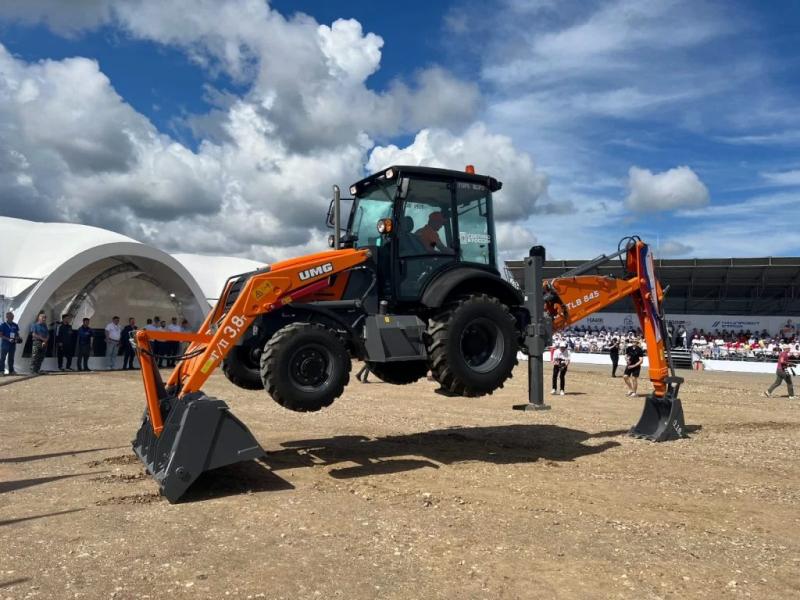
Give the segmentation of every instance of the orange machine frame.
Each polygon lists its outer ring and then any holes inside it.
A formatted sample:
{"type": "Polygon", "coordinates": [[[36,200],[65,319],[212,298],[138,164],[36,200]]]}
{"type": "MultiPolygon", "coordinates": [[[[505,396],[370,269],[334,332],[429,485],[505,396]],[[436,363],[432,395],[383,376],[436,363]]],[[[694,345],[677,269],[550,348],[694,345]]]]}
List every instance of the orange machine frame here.
{"type": "Polygon", "coordinates": [[[562,329],[626,297],[631,297],[635,306],[646,343],[649,363],[649,375],[656,397],[664,397],[667,391],[666,379],[669,373],[665,342],[662,334],[660,308],[663,298],[663,291],[659,282],[653,275],[652,255],[644,242],[637,241],[627,249],[626,270],[634,275],[626,280],[603,276],[583,275],[545,280],[545,310],[552,318],[554,331],[562,329]]]}
{"type": "Polygon", "coordinates": [[[138,330],[135,336],[147,402],[147,408],[155,435],[159,436],[164,426],[160,404],[165,389],[153,359],[150,341],[178,341],[189,342],[185,359],[178,363],[166,383],[166,389],[179,399],[189,393],[199,391],[210,376],[257,317],[301,298],[306,298],[331,285],[333,277],[365,262],[370,256],[370,250],[342,249],[322,252],[275,263],[265,270],[255,272],[243,285],[236,299],[226,312],[225,305],[234,280],[229,281],[215,306],[209,313],[197,333],[179,333],[138,330]]]}

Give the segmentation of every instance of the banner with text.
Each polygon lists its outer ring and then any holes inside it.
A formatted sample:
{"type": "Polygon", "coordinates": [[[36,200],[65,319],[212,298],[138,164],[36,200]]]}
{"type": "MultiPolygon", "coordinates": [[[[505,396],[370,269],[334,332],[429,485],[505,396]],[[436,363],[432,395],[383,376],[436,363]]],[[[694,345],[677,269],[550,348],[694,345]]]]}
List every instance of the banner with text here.
{"type": "MultiPolygon", "coordinates": [[[[706,315],[676,314],[667,316],[667,321],[677,328],[683,325],[690,333],[694,329],[710,332],[726,330],[735,332],[742,331],[760,332],[765,329],[771,336],[780,332],[787,336],[794,335],[800,316],[795,317],[736,315],[706,315]]],[[[576,323],[575,327],[585,327],[628,330],[640,327],[636,314],[621,313],[597,313],[576,323]]]]}

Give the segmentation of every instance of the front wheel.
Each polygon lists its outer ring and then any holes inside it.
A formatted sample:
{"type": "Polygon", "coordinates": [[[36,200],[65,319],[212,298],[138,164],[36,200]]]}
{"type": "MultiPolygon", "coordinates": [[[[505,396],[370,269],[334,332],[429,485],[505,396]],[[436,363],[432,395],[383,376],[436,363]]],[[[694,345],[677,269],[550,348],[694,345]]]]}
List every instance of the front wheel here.
{"type": "Polygon", "coordinates": [[[517,363],[517,333],[514,319],[507,307],[494,298],[483,294],[464,297],[449,305],[430,321],[428,332],[428,350],[432,374],[444,390],[454,395],[475,396],[490,394],[508,379],[517,363]]]}
{"type": "Polygon", "coordinates": [[[261,377],[265,388],[276,402],[287,409],[300,412],[313,412],[328,406],[342,394],[349,380],[351,361],[345,346],[331,330],[317,323],[292,323],[279,330],[267,343],[261,357],[261,377]]]}
{"type": "Polygon", "coordinates": [[[259,349],[255,348],[251,345],[241,345],[234,347],[226,358],[224,359],[222,369],[224,374],[229,381],[241,388],[251,390],[263,389],[264,385],[262,381],[260,371],[259,358],[261,353],[259,349]]]}

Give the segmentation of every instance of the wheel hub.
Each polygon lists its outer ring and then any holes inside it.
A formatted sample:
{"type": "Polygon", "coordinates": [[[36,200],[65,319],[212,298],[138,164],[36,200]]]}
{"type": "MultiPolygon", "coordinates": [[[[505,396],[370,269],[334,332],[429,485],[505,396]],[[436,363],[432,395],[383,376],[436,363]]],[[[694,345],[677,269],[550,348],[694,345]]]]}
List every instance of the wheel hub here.
{"type": "Polygon", "coordinates": [[[296,354],[292,362],[291,369],[292,375],[296,382],[302,386],[307,387],[318,387],[327,381],[328,377],[328,367],[329,363],[324,354],[318,350],[313,348],[308,348],[300,351],[296,354]]]}
{"type": "Polygon", "coordinates": [[[501,363],[504,352],[504,335],[500,328],[491,320],[480,317],[467,324],[462,333],[460,343],[460,349],[463,357],[468,366],[473,370],[480,373],[488,373],[501,363]]]}

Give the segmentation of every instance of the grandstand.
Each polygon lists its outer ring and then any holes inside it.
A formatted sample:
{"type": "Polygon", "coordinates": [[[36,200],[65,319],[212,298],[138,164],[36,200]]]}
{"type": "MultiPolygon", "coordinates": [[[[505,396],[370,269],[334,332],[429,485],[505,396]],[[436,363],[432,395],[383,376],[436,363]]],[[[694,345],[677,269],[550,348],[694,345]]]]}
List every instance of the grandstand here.
{"type": "MultiPolygon", "coordinates": [[[[800,257],[767,257],[759,258],[657,259],[654,264],[663,286],[670,286],[664,304],[665,312],[669,315],[724,315],[792,317],[800,314],[800,257]]],[[[552,278],[585,262],[580,260],[550,260],[545,262],[544,278],[552,278]]],[[[522,287],[523,283],[523,260],[505,262],[507,274],[522,287]]],[[[624,270],[620,262],[613,261],[598,268],[596,272],[603,275],[623,276],[624,270]]],[[[633,306],[629,298],[605,309],[605,312],[633,312],[633,306]]]]}
{"type": "MultiPolygon", "coordinates": [[[[679,332],[683,327],[688,334],[687,345],[698,346],[703,358],[762,362],[774,360],[778,349],[774,342],[792,340],[792,355],[800,359],[796,322],[800,313],[800,257],[766,257],[759,258],[659,259],[655,261],[658,276],[667,292],[664,304],[676,367],[690,367],[690,352],[680,341],[679,332]]],[[[627,298],[577,323],[570,345],[578,352],[587,351],[584,346],[602,338],[598,332],[622,332],[635,330],[638,325],[631,300],[627,298]]],[[[544,278],[554,278],[587,261],[571,260],[552,260],[545,263],[544,278]]],[[[522,289],[524,285],[523,261],[506,261],[506,275],[522,289]]],[[[596,269],[594,273],[607,276],[625,277],[624,268],[620,261],[612,261],[596,269]]],[[[720,368],[740,370],[745,368],[728,365],[720,368]]]]}

